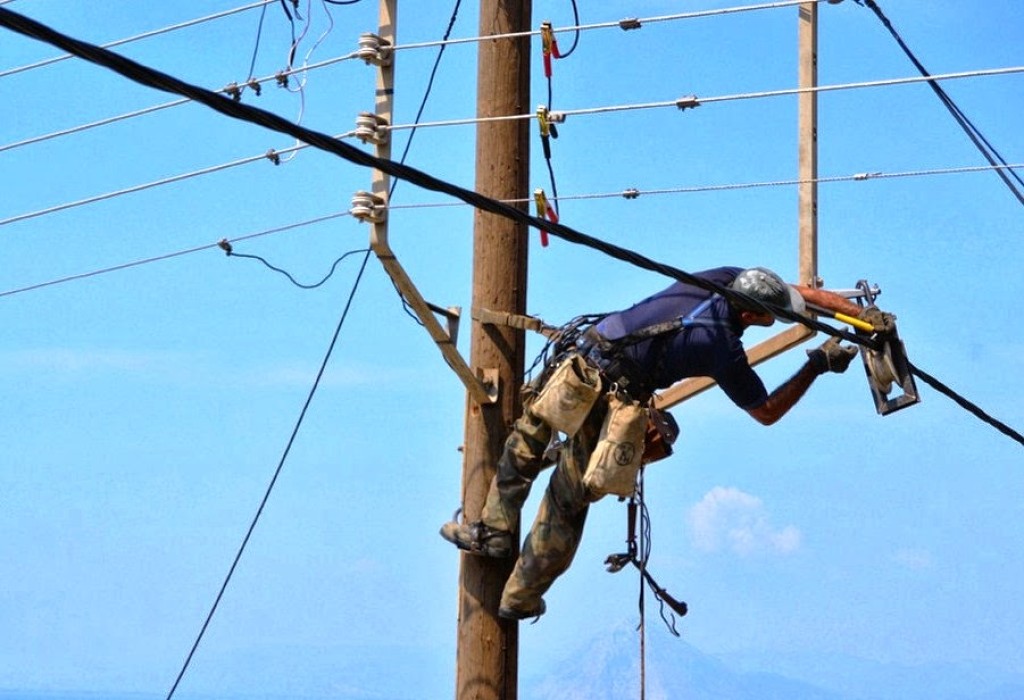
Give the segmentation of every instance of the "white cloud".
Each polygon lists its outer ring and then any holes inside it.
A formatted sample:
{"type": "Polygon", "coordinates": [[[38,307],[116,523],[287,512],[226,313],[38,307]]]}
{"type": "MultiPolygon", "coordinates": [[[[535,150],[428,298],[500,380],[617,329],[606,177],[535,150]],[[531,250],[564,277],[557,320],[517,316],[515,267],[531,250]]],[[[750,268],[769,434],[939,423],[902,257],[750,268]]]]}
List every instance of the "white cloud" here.
{"type": "Polygon", "coordinates": [[[783,554],[789,554],[800,548],[802,537],[800,530],[791,524],[778,529],[773,527],[762,501],[758,498],[735,488],[715,487],[704,496],[701,501],[691,508],[688,515],[693,543],[697,549],[710,552],[729,550],[742,556],[765,552],[783,554]]]}

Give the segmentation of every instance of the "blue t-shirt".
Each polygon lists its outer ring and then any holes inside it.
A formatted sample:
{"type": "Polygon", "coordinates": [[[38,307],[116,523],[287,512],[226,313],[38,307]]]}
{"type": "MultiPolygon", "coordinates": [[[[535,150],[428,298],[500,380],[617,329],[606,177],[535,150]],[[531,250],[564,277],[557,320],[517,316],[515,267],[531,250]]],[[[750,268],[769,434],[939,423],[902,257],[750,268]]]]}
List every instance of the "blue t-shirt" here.
{"type": "MultiPolygon", "coordinates": [[[[597,323],[597,330],[608,340],[617,340],[649,326],[679,318],[685,318],[710,298],[709,303],[694,316],[689,326],[626,346],[625,353],[644,370],[656,388],[665,388],[686,377],[705,376],[713,378],[737,406],[747,410],[763,405],[768,396],[764,384],[748,363],[741,339],[743,328],[731,305],[722,297],[695,286],[677,282],[664,290],[623,311],[611,314],[597,323]]],[[[727,287],[743,268],[723,267],[695,273],[695,276],[727,287]]]]}

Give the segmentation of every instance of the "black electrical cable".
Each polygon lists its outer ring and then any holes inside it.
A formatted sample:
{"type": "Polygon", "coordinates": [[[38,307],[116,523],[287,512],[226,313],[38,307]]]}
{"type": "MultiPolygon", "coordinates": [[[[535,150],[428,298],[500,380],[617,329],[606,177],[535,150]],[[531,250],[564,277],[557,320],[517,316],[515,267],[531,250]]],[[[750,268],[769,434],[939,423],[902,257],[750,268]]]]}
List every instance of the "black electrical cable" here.
{"type": "Polygon", "coordinates": [[[256,37],[247,78],[247,82],[251,80],[253,77],[262,35],[263,27],[266,14],[267,4],[264,4],[261,9],[261,13],[258,24],[256,37]]]}
{"type": "Polygon", "coordinates": [[[966,410],[1017,442],[1024,445],[1024,435],[1014,430],[1005,424],[993,418],[977,406],[935,378],[918,368],[908,361],[908,367],[913,374],[936,390],[945,395],[966,410]]]}
{"type": "Polygon", "coordinates": [[[578,8],[576,0],[571,0],[573,11],[575,31],[572,46],[565,52],[560,54],[560,58],[567,58],[574,52],[578,45],[581,32],[579,27],[580,21],[578,8]]]}
{"type": "MultiPolygon", "coordinates": [[[[661,263],[635,252],[593,237],[561,224],[530,215],[516,207],[455,185],[405,164],[379,158],[325,134],[294,124],[279,116],[188,83],[91,44],[70,37],[27,17],[0,7],[0,25],[19,33],[48,43],[89,61],[110,69],[142,85],[187,97],[225,115],[292,136],[314,147],[331,153],[358,165],[375,168],[394,177],[407,180],[423,188],[452,196],[483,211],[508,218],[518,223],[534,227],[573,243],[591,248],[619,260],[720,295],[731,302],[748,305],[831,336],[874,349],[880,348],[876,341],[769,304],[759,302],[728,288],[698,277],[675,267],[661,263]]],[[[997,422],[981,413],[976,415],[999,429],[997,422]]]]}
{"type": "Polygon", "coordinates": [[[351,255],[361,252],[369,252],[371,249],[357,249],[345,253],[335,260],[328,273],[318,282],[307,284],[300,283],[288,272],[271,264],[267,260],[260,256],[252,254],[237,253],[232,250],[226,252],[227,256],[253,259],[263,263],[268,268],[284,275],[297,287],[308,290],[317,288],[323,285],[334,273],[338,265],[345,259],[351,255]]]}
{"type": "Polygon", "coordinates": [[[306,399],[270,482],[237,552],[212,606],[166,698],[170,700],[174,695],[217,609],[267,503],[293,445],[314,396],[320,384],[328,363],[333,353],[371,253],[367,250],[356,278],[315,379],[306,399]]]}
{"type": "Polygon", "coordinates": [[[335,5],[353,5],[358,3],[363,0],[323,0],[323,2],[335,5]]]}
{"type": "MultiPolygon", "coordinates": [[[[935,80],[929,80],[928,83],[955,120],[994,169],[1021,204],[1024,204],[1024,195],[1010,179],[1011,175],[1023,187],[1024,181],[1013,169],[1008,167],[1008,163],[991,144],[935,80]]],[[[858,4],[865,5],[874,12],[921,74],[925,78],[931,75],[917,58],[902,38],[874,0],[855,0],[858,4]]]]}

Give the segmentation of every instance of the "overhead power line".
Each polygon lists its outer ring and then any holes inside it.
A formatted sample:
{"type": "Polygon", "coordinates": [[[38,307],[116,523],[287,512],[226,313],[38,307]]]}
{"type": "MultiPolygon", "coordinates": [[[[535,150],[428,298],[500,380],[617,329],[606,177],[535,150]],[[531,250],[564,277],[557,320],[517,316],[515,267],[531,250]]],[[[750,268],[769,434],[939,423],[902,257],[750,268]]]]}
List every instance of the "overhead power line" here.
{"type": "MultiPolygon", "coordinates": [[[[1024,73],[1024,66],[984,69],[943,74],[927,77],[908,77],[825,85],[806,88],[794,88],[749,92],[707,97],[688,96],[671,100],[552,111],[551,115],[561,117],[580,116],[615,112],[667,108],[689,109],[707,104],[805,94],[912,84],[936,80],[948,80],[1024,73]]],[[[480,118],[468,118],[425,122],[416,126],[421,127],[463,126],[491,122],[537,119],[536,112],[523,114],[480,118]]],[[[385,128],[394,131],[412,128],[412,125],[395,125],[385,128]]]]}
{"type": "MultiPolygon", "coordinates": [[[[252,156],[180,174],[85,198],[14,216],[0,220],[0,227],[18,222],[75,208],[166,185],[268,159],[277,165],[281,156],[292,154],[310,147],[309,144],[300,143],[294,146],[278,150],[271,149],[263,155],[252,156]]],[[[356,132],[349,132],[333,137],[339,139],[351,137],[356,132]]]]}
{"type": "MultiPolygon", "coordinates": [[[[754,11],[778,9],[811,3],[820,3],[828,0],[783,0],[785,1],[688,12],[642,18],[632,17],[614,21],[581,25],[573,25],[551,29],[554,33],[587,31],[614,28],[622,30],[636,30],[647,24],[705,18],[754,11]]],[[[541,29],[522,32],[497,34],[396,45],[392,50],[396,51],[426,48],[442,45],[451,45],[473,43],[503,39],[513,39],[541,35],[541,29]]]]}
{"type": "MultiPolygon", "coordinates": [[[[0,298],[65,283],[89,278],[109,273],[175,258],[190,254],[214,249],[220,247],[220,243],[210,243],[169,253],[153,256],[130,262],[110,266],[87,272],[65,276],[51,280],[5,291],[0,293],[0,298]]],[[[344,211],[325,215],[299,222],[295,222],[254,233],[230,238],[222,239],[230,243],[235,243],[283,232],[351,215],[350,211],[344,211]]]]}
{"type": "MultiPolygon", "coordinates": [[[[0,152],[6,151],[93,129],[191,102],[190,98],[182,98],[138,110],[53,132],[0,146],[0,152]]],[[[248,81],[242,85],[230,84],[220,90],[226,94],[239,95],[242,87],[272,82],[279,82],[296,74],[306,72],[356,58],[357,54],[353,52],[301,67],[280,71],[274,75],[248,81]]]]}
{"type": "MultiPolygon", "coordinates": [[[[183,81],[103,49],[70,37],[40,23],[0,7],[0,25],[54,45],[114,71],[138,83],[152,88],[187,96],[225,115],[290,135],[303,142],[341,157],[355,164],[377,169],[393,177],[404,179],[423,188],[455,197],[483,211],[543,230],[564,240],[596,250],[616,259],[720,295],[731,302],[750,304],[781,318],[799,323],[829,336],[841,338],[855,344],[877,349],[878,345],[875,341],[778,307],[752,301],[750,297],[632,251],[585,234],[560,223],[552,222],[443,180],[405,164],[379,158],[322,133],[294,124],[270,112],[238,102],[183,81]]],[[[1018,434],[1016,439],[1024,446],[1024,438],[1018,434]]],[[[986,423],[995,424],[994,420],[986,416],[986,423]]]]}
{"type": "MultiPolygon", "coordinates": [[[[969,166],[963,167],[898,172],[894,173],[867,172],[844,176],[830,176],[809,180],[796,179],[714,185],[646,189],[628,188],[621,191],[560,196],[560,201],[576,201],[618,198],[633,200],[643,196],[700,193],[758,188],[790,186],[811,183],[833,183],[863,181],[880,179],[975,173],[992,170],[992,166],[969,166]]],[[[216,242],[183,250],[76,274],[1,292],[0,298],[87,278],[215,248],[216,242]]],[[[350,211],[338,212],[256,233],[225,239],[229,244],[318,223],[339,217],[351,215],[350,211]]],[[[440,208],[462,207],[469,206],[463,201],[450,202],[391,204],[387,206],[388,211],[440,208]]],[[[509,205],[529,203],[531,198],[500,200],[509,205]]],[[[1012,168],[1024,168],[1024,163],[1005,166],[1012,168]]]]}
{"type": "MultiPolygon", "coordinates": [[[[107,43],[100,45],[104,48],[111,48],[179,30],[243,12],[248,10],[265,6],[276,0],[262,0],[258,2],[187,21],[107,43]]],[[[0,71],[0,78],[54,64],[73,57],[73,55],[68,53],[39,61],[34,63],[0,71]]],[[[8,3],[14,0],[7,0],[8,3]]]]}
{"type": "MultiPolygon", "coordinates": [[[[908,84],[928,81],[1009,74],[1024,72],[1024,66],[962,72],[926,77],[914,77],[820,86],[812,88],[798,88],[734,94],[700,99],[693,97],[678,100],[560,111],[563,116],[599,114],[621,111],[671,107],[687,108],[710,103],[791,95],[809,92],[825,92],[839,90],[908,84]]],[[[14,216],[0,220],[1,226],[93,203],[261,160],[267,155],[251,157],[115,191],[14,216]]],[[[532,119],[538,118],[535,113],[519,115],[429,122],[383,127],[392,131],[433,127],[476,124],[486,122],[532,119]]],[[[290,148],[270,152],[276,156],[297,151],[309,147],[302,143],[290,148]]],[[[0,147],[0,151],[41,140],[44,136],[36,139],[0,147]]],[[[169,102],[155,108],[159,109],[191,101],[191,98],[169,102]]],[[[1012,171],[1013,165],[993,163],[993,167],[1012,171]]],[[[351,137],[358,132],[353,131],[334,137],[338,139],[351,137]]],[[[737,188],[742,186],[721,186],[721,189],[737,188]]],[[[865,173],[861,180],[873,176],[865,173]]],[[[351,56],[330,60],[334,62],[351,56]]]]}
{"type": "MultiPolygon", "coordinates": [[[[874,0],[855,0],[859,4],[865,4],[872,10],[887,29],[901,48],[925,79],[955,120],[986,159],[993,166],[1006,165],[1006,161],[936,81],[937,76],[931,76],[899,34],[874,0]]],[[[1022,205],[1024,202],[1024,194],[1016,185],[1024,186],[1024,181],[1013,169],[999,169],[995,171],[1022,205]]]]}

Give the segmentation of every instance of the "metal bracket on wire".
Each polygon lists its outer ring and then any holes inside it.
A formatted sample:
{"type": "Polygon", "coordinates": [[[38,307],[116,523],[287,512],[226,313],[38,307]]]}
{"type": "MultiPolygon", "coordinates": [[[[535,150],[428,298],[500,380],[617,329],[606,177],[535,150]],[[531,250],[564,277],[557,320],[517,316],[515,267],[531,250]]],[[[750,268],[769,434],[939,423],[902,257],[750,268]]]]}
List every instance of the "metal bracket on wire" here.
{"type": "Polygon", "coordinates": [[[439,348],[446,361],[462,382],[473,400],[480,404],[489,404],[497,401],[499,391],[497,370],[481,370],[481,375],[477,376],[459,352],[456,346],[461,311],[459,307],[442,308],[426,301],[399,262],[388,242],[386,220],[387,209],[386,194],[359,191],[353,196],[351,213],[354,217],[372,225],[370,245],[400,293],[439,348]],[[442,328],[435,314],[444,316],[447,328],[442,328]]]}

